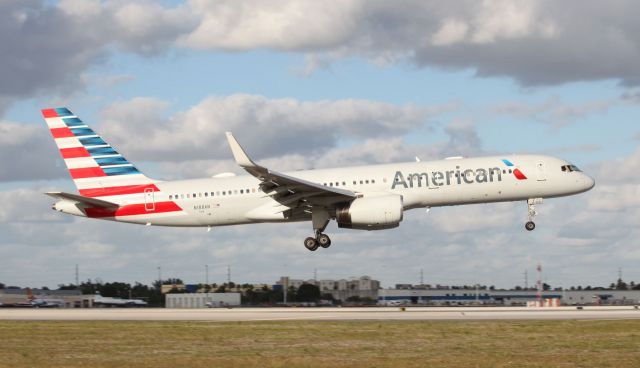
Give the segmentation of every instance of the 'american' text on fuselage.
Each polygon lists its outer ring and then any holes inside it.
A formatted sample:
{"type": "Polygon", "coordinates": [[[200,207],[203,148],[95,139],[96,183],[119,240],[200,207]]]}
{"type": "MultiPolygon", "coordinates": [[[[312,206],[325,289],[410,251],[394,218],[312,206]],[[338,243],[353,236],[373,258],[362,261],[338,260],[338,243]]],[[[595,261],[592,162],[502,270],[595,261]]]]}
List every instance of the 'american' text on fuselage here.
{"type": "Polygon", "coordinates": [[[501,177],[502,173],[501,169],[497,167],[486,169],[481,168],[477,169],[468,169],[461,171],[459,166],[456,166],[456,170],[440,171],[432,171],[430,177],[427,172],[419,173],[410,173],[404,176],[401,171],[397,171],[392,184],[391,189],[395,189],[396,186],[401,186],[404,188],[422,187],[424,182],[424,187],[435,186],[439,186],[464,183],[468,184],[501,181],[501,177]]]}

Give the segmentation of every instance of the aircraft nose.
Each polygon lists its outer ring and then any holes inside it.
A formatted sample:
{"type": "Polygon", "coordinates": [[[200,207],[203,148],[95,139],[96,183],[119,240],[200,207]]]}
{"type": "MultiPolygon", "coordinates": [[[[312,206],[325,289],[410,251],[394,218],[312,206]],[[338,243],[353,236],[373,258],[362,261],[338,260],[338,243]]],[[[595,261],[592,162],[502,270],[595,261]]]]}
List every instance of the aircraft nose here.
{"type": "Polygon", "coordinates": [[[591,189],[595,186],[595,180],[589,176],[585,174],[583,176],[583,180],[584,190],[587,191],[591,189]]]}

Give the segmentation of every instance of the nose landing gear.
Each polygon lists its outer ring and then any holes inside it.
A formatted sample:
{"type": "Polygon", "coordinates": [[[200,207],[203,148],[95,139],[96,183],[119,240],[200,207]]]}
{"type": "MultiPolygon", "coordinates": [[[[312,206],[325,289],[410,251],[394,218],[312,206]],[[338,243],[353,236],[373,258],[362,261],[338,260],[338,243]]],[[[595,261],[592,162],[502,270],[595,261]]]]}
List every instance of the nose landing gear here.
{"type": "Polygon", "coordinates": [[[525,227],[526,230],[530,231],[534,230],[536,226],[534,222],[533,221],[534,217],[537,215],[537,211],[535,209],[535,205],[538,204],[542,204],[544,199],[540,198],[532,198],[527,200],[528,210],[528,222],[526,222],[525,227]]]}

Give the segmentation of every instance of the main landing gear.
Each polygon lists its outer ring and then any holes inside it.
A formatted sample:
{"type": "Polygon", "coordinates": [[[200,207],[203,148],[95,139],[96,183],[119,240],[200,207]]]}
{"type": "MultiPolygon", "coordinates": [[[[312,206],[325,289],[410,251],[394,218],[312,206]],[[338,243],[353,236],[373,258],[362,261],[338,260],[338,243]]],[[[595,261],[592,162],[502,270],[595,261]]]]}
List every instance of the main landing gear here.
{"type": "Polygon", "coordinates": [[[320,247],[324,248],[328,248],[331,244],[331,240],[330,240],[329,236],[323,233],[318,233],[315,238],[311,237],[306,238],[304,242],[305,247],[309,250],[311,251],[315,251],[316,250],[320,247]]]}
{"type": "Polygon", "coordinates": [[[530,231],[534,230],[536,226],[534,222],[533,221],[534,217],[537,215],[537,211],[535,209],[535,205],[538,204],[542,204],[544,199],[540,198],[533,198],[527,200],[528,210],[528,222],[526,222],[525,227],[526,230],[530,231]]]}
{"type": "Polygon", "coordinates": [[[328,248],[331,244],[331,240],[328,235],[323,233],[330,219],[329,213],[326,209],[314,208],[312,211],[312,220],[313,226],[315,233],[315,237],[309,237],[304,240],[304,245],[308,250],[313,251],[317,250],[320,247],[324,248],[328,248]]]}

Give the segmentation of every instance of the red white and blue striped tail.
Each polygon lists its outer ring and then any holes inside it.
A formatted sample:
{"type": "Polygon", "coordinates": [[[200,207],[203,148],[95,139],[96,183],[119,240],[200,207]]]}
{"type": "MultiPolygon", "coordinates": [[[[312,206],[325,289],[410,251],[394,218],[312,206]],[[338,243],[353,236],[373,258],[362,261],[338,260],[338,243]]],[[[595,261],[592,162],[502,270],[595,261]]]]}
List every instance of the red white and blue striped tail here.
{"type": "Polygon", "coordinates": [[[158,190],[154,184],[156,180],[148,178],[67,108],[55,108],[43,109],[42,113],[71,176],[80,194],[86,197],[100,197],[142,193],[147,188],[154,188],[154,192],[158,190]]]}

